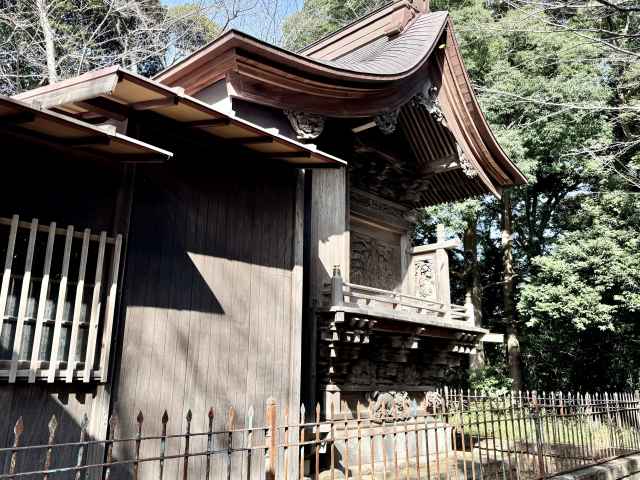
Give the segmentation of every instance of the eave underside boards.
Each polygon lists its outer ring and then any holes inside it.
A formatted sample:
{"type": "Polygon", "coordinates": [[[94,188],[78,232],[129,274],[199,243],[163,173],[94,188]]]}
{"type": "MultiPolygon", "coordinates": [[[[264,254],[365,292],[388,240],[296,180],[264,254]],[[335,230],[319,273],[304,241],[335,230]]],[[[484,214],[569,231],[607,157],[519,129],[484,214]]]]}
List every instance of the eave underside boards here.
{"type": "Polygon", "coordinates": [[[50,112],[38,109],[17,100],[0,96],[0,127],[3,133],[51,146],[55,148],[71,150],[116,161],[129,162],[157,162],[164,161],[171,157],[171,153],[126,136],[117,134],[111,130],[103,129],[50,112]]]}
{"type": "Polygon", "coordinates": [[[444,56],[438,57],[438,61],[433,64],[434,68],[439,70],[433,74],[441,80],[439,99],[450,130],[462,148],[471,164],[477,171],[482,181],[495,195],[500,196],[502,189],[515,184],[522,184],[526,181],[522,175],[501,150],[487,124],[473,93],[453,36],[451,23],[449,22],[447,33],[447,45],[444,56]]]}
{"type": "Polygon", "coordinates": [[[413,204],[417,206],[432,205],[449,201],[454,201],[490,193],[490,190],[475,177],[471,178],[466,175],[460,167],[455,138],[449,130],[434,119],[432,115],[422,106],[410,103],[401,109],[399,117],[399,127],[406,138],[417,162],[417,171],[424,177],[429,178],[414,194],[413,204]]]}
{"type": "Polygon", "coordinates": [[[447,30],[447,47],[446,58],[450,63],[460,88],[466,90],[462,97],[465,101],[466,111],[470,114],[473,124],[477,130],[480,137],[483,141],[483,145],[487,148],[490,153],[490,157],[498,164],[497,169],[502,175],[503,186],[506,188],[512,185],[522,185],[527,182],[526,178],[509,159],[497,141],[486,120],[475,95],[471,88],[471,82],[461,56],[457,41],[453,32],[453,24],[449,19],[447,30]]]}
{"type": "Polygon", "coordinates": [[[41,102],[50,108],[54,108],[63,114],[88,122],[101,123],[110,120],[125,122],[143,113],[153,113],[172,121],[181,128],[190,129],[211,141],[211,146],[221,143],[238,146],[253,154],[256,159],[273,159],[306,168],[343,166],[346,162],[241,119],[225,114],[194,98],[184,95],[179,91],[123,70],[104,69],[85,76],[82,82],[78,80],[68,85],[63,82],[36,90],[25,96],[31,102],[41,102]],[[117,81],[105,82],[104,77],[117,77],[117,81]]]}
{"type": "Polygon", "coordinates": [[[374,85],[369,85],[308,79],[297,74],[292,74],[282,69],[248,62],[239,58],[237,72],[228,72],[227,79],[231,96],[271,107],[321,114],[329,117],[346,118],[353,118],[373,116],[383,111],[390,111],[400,107],[409,99],[421,91],[427,71],[426,67],[417,75],[394,82],[379,82],[374,85]]]}

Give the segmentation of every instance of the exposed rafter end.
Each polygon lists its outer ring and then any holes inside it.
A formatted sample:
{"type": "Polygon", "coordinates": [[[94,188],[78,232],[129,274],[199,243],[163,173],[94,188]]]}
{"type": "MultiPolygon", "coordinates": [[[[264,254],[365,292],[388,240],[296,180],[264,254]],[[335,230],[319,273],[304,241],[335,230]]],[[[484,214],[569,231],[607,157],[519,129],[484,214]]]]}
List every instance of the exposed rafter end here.
{"type": "Polygon", "coordinates": [[[368,130],[376,126],[376,122],[374,121],[370,121],[366,123],[356,127],[352,128],[352,132],[355,133],[360,133],[364,131],[368,130]]]}

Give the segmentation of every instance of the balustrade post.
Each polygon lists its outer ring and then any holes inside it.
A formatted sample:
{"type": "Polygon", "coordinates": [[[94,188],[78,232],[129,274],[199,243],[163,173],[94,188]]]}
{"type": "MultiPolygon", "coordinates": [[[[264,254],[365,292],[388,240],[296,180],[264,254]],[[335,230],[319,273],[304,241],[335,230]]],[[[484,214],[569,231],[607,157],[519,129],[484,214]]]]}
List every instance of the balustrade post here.
{"type": "Polygon", "coordinates": [[[465,316],[467,317],[467,321],[474,325],[475,322],[475,311],[470,292],[465,295],[465,316]]]}
{"type": "Polygon", "coordinates": [[[332,306],[338,306],[344,304],[343,288],[343,280],[341,276],[340,266],[336,264],[333,268],[333,273],[331,281],[331,298],[332,306]]]}

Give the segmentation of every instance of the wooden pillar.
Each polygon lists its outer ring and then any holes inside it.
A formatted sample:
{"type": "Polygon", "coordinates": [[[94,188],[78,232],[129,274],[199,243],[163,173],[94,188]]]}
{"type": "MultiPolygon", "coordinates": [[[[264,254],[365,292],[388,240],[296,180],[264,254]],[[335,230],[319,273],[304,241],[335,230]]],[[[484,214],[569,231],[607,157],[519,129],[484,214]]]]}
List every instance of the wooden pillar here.
{"type": "Polygon", "coordinates": [[[325,389],[324,406],[325,418],[330,418],[332,411],[336,412],[340,412],[341,399],[341,395],[340,388],[336,385],[326,385],[325,389]]]}
{"type": "MultiPolygon", "coordinates": [[[[449,271],[449,259],[445,248],[439,247],[436,251],[436,263],[435,267],[436,271],[436,289],[438,301],[450,306],[451,301],[449,271]]],[[[437,245],[444,245],[446,241],[444,225],[440,224],[437,227],[437,245]]]]}

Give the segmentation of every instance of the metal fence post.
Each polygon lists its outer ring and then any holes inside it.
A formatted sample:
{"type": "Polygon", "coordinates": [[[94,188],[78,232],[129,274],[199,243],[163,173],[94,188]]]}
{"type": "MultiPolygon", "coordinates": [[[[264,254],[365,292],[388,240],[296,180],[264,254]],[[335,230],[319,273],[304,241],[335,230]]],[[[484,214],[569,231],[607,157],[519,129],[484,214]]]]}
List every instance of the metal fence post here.
{"type": "Polygon", "coordinates": [[[546,474],[543,449],[544,447],[544,442],[542,422],[540,410],[540,406],[537,399],[537,394],[534,390],[532,393],[532,408],[531,415],[534,425],[535,430],[536,446],[540,476],[540,478],[545,478],[546,474]]]}
{"type": "Polygon", "coordinates": [[[277,416],[276,403],[275,399],[271,398],[267,400],[266,418],[267,422],[267,433],[266,437],[267,443],[266,468],[266,480],[275,480],[276,476],[277,448],[277,416]]]}

